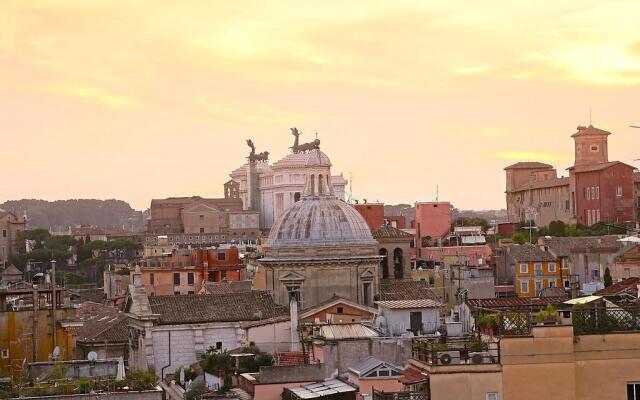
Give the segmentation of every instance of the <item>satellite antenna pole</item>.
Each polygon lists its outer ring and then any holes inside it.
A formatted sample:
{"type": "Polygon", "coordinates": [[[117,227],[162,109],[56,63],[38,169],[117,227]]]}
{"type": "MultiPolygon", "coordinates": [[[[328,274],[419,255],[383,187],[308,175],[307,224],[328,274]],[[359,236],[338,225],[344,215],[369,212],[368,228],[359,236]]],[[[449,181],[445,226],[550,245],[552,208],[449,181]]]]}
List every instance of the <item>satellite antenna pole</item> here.
{"type": "Polygon", "coordinates": [[[592,108],[590,104],[589,113],[589,117],[590,125],[592,125],[592,108]]]}
{"type": "Polygon", "coordinates": [[[436,185],[436,199],[435,199],[437,203],[439,200],[439,185],[436,185]]]}

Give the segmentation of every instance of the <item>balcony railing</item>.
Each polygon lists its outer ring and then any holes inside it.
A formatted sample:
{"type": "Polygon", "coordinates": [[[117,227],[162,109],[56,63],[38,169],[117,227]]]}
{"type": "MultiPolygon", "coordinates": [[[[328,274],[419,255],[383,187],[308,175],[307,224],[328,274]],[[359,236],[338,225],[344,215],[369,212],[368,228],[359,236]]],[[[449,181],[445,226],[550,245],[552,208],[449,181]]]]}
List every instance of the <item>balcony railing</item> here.
{"type": "Polygon", "coordinates": [[[419,338],[414,339],[412,346],[412,355],[414,359],[418,360],[430,365],[442,365],[487,364],[495,364],[500,362],[500,355],[499,344],[496,342],[484,342],[474,337],[465,340],[449,341],[445,343],[419,338]]]}
{"type": "Polygon", "coordinates": [[[640,306],[634,306],[622,308],[613,308],[603,307],[584,309],[574,309],[572,312],[572,321],[575,335],[601,334],[603,333],[633,331],[640,331],[640,306]]]}

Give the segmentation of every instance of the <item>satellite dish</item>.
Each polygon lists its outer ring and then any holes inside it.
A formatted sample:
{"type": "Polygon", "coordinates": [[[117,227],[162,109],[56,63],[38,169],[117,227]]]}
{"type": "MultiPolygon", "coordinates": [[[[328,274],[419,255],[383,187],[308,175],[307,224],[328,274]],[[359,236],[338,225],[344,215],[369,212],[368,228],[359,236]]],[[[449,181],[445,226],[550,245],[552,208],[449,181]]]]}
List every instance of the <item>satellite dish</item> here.
{"type": "Polygon", "coordinates": [[[95,351],[91,351],[90,353],[89,351],[87,358],[88,360],[93,362],[97,360],[98,356],[96,352],[95,351]]]}
{"type": "Polygon", "coordinates": [[[56,346],[53,351],[52,354],[52,359],[55,360],[59,357],[60,353],[60,350],[58,346],[56,346]]]}

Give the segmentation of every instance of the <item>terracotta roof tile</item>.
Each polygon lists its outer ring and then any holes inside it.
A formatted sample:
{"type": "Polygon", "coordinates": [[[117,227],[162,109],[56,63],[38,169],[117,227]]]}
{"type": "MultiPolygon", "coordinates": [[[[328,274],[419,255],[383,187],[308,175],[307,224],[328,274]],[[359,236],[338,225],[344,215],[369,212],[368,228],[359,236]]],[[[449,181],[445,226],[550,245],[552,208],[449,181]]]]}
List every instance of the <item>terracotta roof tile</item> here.
{"type": "Polygon", "coordinates": [[[508,166],[504,168],[505,170],[512,169],[550,169],[554,168],[550,165],[545,163],[537,162],[518,162],[516,163],[508,166]]]}
{"type": "Polygon", "coordinates": [[[400,280],[389,280],[380,283],[380,291],[379,300],[382,301],[410,300],[429,299],[435,299],[437,297],[426,281],[400,280]]]}
{"type": "Polygon", "coordinates": [[[614,296],[624,294],[630,294],[637,297],[638,291],[638,284],[640,284],[640,278],[636,277],[632,277],[616,283],[610,286],[595,292],[594,295],[605,296],[614,296]]]}
{"type": "Polygon", "coordinates": [[[390,226],[383,226],[379,228],[372,231],[372,234],[375,239],[384,239],[388,238],[395,239],[406,239],[413,240],[414,236],[404,231],[394,227],[390,226]]]}
{"type": "Polygon", "coordinates": [[[179,324],[213,322],[230,322],[255,321],[288,314],[288,309],[275,303],[272,296],[268,291],[255,291],[210,295],[194,295],[154,296],[149,297],[149,304],[153,313],[160,315],[159,324],[179,324]]]}
{"type": "Polygon", "coordinates": [[[112,343],[116,342],[120,343],[128,341],[128,319],[127,315],[112,307],[92,302],[81,303],[76,311],[76,316],[83,322],[83,326],[78,330],[77,341],[81,343],[97,342],[102,343],[112,343]]]}
{"type": "Polygon", "coordinates": [[[523,245],[515,245],[508,248],[509,255],[517,262],[531,262],[554,261],[557,259],[550,253],[541,249],[537,246],[529,244],[525,244],[523,245]]]}

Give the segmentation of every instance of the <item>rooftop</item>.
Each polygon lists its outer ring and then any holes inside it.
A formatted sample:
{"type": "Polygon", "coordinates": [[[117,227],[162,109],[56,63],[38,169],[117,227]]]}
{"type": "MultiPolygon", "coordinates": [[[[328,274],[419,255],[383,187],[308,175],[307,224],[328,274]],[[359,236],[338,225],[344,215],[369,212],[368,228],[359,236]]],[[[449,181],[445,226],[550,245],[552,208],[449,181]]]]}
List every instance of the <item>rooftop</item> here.
{"type": "Polygon", "coordinates": [[[404,231],[394,227],[387,225],[376,229],[372,231],[372,236],[373,234],[374,239],[402,239],[413,240],[414,236],[404,231]]]}
{"type": "Polygon", "coordinates": [[[183,324],[192,323],[256,321],[289,314],[288,309],[275,303],[272,296],[268,291],[255,291],[210,295],[194,295],[154,296],[147,298],[152,312],[160,315],[159,324],[183,324]]]}
{"type": "Polygon", "coordinates": [[[478,309],[484,309],[500,311],[502,310],[521,309],[525,308],[537,310],[544,308],[549,304],[554,305],[561,304],[568,299],[566,295],[561,297],[553,297],[541,298],[537,297],[533,298],[511,297],[492,298],[480,299],[466,299],[465,304],[473,310],[478,309]]]}
{"type": "Polygon", "coordinates": [[[517,262],[533,262],[554,261],[557,259],[552,254],[548,252],[541,249],[537,246],[529,244],[525,244],[521,245],[515,245],[508,248],[508,251],[512,258],[517,262]]]}
{"type": "Polygon", "coordinates": [[[430,299],[420,299],[418,300],[407,300],[385,301],[377,301],[378,306],[391,309],[406,309],[429,308],[439,308],[444,306],[443,304],[437,301],[430,299]]]}
{"type": "Polygon", "coordinates": [[[547,249],[558,257],[566,257],[573,253],[577,253],[584,252],[588,249],[599,249],[603,251],[615,252],[623,247],[623,243],[619,241],[619,237],[615,235],[605,235],[603,236],[579,237],[544,237],[540,238],[540,243],[549,248],[547,249]]]}
{"type": "Polygon", "coordinates": [[[380,282],[380,288],[379,301],[415,300],[426,299],[436,299],[437,297],[433,290],[428,285],[427,281],[399,280],[389,280],[380,282]]]}
{"type": "Polygon", "coordinates": [[[588,125],[590,126],[578,126],[577,128],[577,132],[571,135],[573,136],[571,137],[590,135],[607,135],[605,136],[611,135],[611,132],[606,131],[595,127],[592,125],[588,125]]]}
{"type": "Polygon", "coordinates": [[[505,170],[514,169],[552,169],[554,168],[550,165],[545,163],[537,162],[518,162],[516,163],[508,166],[504,168],[505,170]]]}
{"type": "Polygon", "coordinates": [[[594,294],[600,296],[618,296],[624,294],[629,294],[637,298],[638,292],[638,286],[640,283],[640,278],[636,277],[631,277],[615,283],[610,286],[595,292],[594,294]]]}
{"type": "Polygon", "coordinates": [[[346,324],[332,324],[322,325],[319,330],[319,337],[329,340],[354,339],[377,337],[381,336],[380,333],[369,327],[359,323],[350,323],[346,324]]]}
{"type": "Polygon", "coordinates": [[[358,389],[347,382],[336,379],[330,379],[325,381],[301,386],[300,387],[286,388],[285,391],[290,391],[292,395],[290,398],[297,399],[307,399],[336,398],[333,396],[343,393],[355,393],[358,389]]]}
{"type": "Polygon", "coordinates": [[[78,306],[76,313],[77,318],[83,321],[83,325],[78,331],[77,338],[78,342],[97,342],[101,343],[128,342],[128,318],[126,314],[119,312],[116,308],[93,302],[84,302],[78,306]]]}
{"type": "Polygon", "coordinates": [[[391,370],[396,372],[399,376],[401,370],[397,366],[378,359],[370,355],[348,369],[351,372],[361,377],[366,376],[370,372],[375,369],[381,366],[384,366],[391,370]]]}

